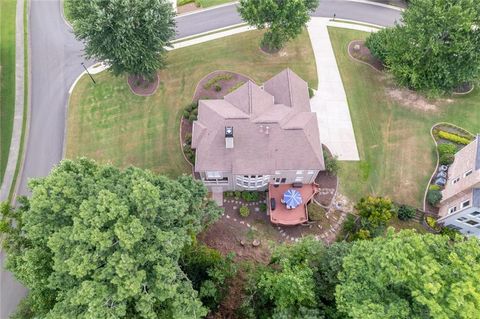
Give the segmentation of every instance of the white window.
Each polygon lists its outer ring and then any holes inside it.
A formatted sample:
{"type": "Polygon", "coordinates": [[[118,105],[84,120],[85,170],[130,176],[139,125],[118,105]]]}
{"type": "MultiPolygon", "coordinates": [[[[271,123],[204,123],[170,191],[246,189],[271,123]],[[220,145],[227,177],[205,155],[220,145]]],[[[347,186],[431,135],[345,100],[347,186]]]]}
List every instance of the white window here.
{"type": "Polygon", "coordinates": [[[303,170],[297,170],[296,173],[296,175],[302,175],[303,174],[303,170]]]}
{"type": "Polygon", "coordinates": [[[477,219],[480,214],[480,211],[474,211],[476,212],[472,212],[470,215],[474,217],[477,217],[477,219]]]}
{"type": "Polygon", "coordinates": [[[207,171],[206,174],[207,179],[210,179],[221,178],[221,173],[217,171],[207,171]]]}
{"type": "Polygon", "coordinates": [[[452,184],[455,184],[461,179],[458,177],[456,178],[452,181],[452,184]]]}
{"type": "Polygon", "coordinates": [[[464,222],[472,226],[475,226],[480,224],[479,222],[472,220],[467,220],[469,221],[464,222]]]}
{"type": "Polygon", "coordinates": [[[275,175],[280,175],[281,173],[281,171],[275,171],[275,175]]]}
{"type": "Polygon", "coordinates": [[[468,219],[465,217],[461,217],[457,219],[457,221],[462,222],[468,219]]]}
{"type": "Polygon", "coordinates": [[[298,176],[295,178],[295,182],[302,182],[303,180],[303,176],[298,176]]]}
{"type": "Polygon", "coordinates": [[[462,209],[467,207],[470,206],[470,200],[467,200],[461,203],[461,207],[462,209]]]}
{"type": "Polygon", "coordinates": [[[463,176],[466,177],[472,174],[473,170],[468,170],[470,171],[465,172],[463,176]]]}
{"type": "Polygon", "coordinates": [[[314,171],[313,170],[309,170],[307,174],[309,175],[313,175],[314,173],[314,171]]]}
{"type": "Polygon", "coordinates": [[[454,213],[457,209],[457,208],[455,205],[454,207],[450,207],[448,210],[448,214],[450,214],[454,213]]]}

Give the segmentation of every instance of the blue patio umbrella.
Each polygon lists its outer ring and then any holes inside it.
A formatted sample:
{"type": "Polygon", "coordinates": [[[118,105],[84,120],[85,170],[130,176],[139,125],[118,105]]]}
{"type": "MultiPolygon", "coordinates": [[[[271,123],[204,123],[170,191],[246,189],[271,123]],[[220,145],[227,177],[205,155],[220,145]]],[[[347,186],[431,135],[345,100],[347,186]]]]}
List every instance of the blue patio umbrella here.
{"type": "Polygon", "coordinates": [[[287,206],[294,208],[298,207],[302,202],[301,193],[294,189],[288,189],[283,195],[283,200],[287,206]]]}

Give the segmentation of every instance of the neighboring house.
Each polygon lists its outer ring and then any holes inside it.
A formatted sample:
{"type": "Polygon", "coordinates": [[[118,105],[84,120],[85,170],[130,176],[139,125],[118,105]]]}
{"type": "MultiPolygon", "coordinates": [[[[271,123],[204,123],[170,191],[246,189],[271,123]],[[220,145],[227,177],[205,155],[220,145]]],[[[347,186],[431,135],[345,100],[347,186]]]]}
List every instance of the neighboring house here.
{"type": "Polygon", "coordinates": [[[480,134],[476,139],[456,153],[454,163],[449,167],[447,184],[442,192],[442,199],[440,203],[441,206],[439,212],[440,219],[438,221],[451,228],[456,229],[466,235],[474,235],[480,237],[480,134]]]}
{"type": "Polygon", "coordinates": [[[196,151],[195,172],[199,173],[201,179],[207,188],[214,193],[241,190],[254,190],[263,191],[268,189],[269,184],[313,183],[318,173],[325,168],[316,114],[310,111],[308,84],[288,68],[267,81],[261,87],[249,81],[222,99],[212,100],[200,100],[198,108],[198,120],[193,122],[192,146],[196,151]]]}

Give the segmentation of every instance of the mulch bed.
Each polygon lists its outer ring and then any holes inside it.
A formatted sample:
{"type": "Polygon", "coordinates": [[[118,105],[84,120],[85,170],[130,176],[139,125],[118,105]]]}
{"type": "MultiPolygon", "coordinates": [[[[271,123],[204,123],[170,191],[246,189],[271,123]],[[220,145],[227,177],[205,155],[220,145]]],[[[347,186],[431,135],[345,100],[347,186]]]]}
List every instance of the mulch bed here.
{"type": "Polygon", "coordinates": [[[231,89],[241,82],[246,82],[251,79],[243,75],[236,73],[228,71],[214,71],[201,79],[196,88],[195,95],[194,93],[193,101],[197,101],[200,99],[221,99],[230,92],[231,89]],[[221,86],[221,90],[217,92],[215,89],[215,85],[213,85],[209,88],[204,87],[207,82],[211,79],[215,77],[224,74],[228,74],[232,77],[227,80],[221,80],[216,83],[221,86]]]}
{"type": "Polygon", "coordinates": [[[157,89],[159,85],[159,78],[157,74],[156,73],[154,80],[150,81],[141,76],[135,75],[129,75],[127,79],[128,84],[133,93],[137,95],[144,96],[148,96],[154,94],[157,89]]]}
{"type": "Polygon", "coordinates": [[[385,68],[382,62],[378,59],[373,56],[370,51],[365,45],[365,41],[361,40],[354,40],[349,43],[348,48],[349,55],[354,59],[369,65],[378,71],[383,71],[385,68]]]}
{"type": "MultiPolygon", "coordinates": [[[[315,180],[315,183],[319,185],[319,188],[324,189],[334,189],[333,193],[324,193],[320,192],[315,195],[315,200],[322,205],[326,207],[330,206],[334,197],[338,183],[338,176],[330,174],[326,171],[320,171],[315,180]]],[[[323,149],[326,154],[328,158],[332,158],[332,155],[330,151],[326,146],[322,144],[323,149]]]]}
{"type": "Polygon", "coordinates": [[[195,2],[192,3],[190,3],[180,6],[177,7],[177,15],[178,15],[189,12],[196,11],[202,8],[196,6],[195,2]]]}

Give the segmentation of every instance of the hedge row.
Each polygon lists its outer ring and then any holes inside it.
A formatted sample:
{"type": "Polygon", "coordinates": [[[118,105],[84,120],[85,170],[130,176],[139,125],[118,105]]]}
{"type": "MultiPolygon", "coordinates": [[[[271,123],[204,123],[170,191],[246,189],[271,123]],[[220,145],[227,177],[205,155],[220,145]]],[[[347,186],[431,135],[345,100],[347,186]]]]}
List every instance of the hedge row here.
{"type": "Polygon", "coordinates": [[[445,131],[439,130],[438,132],[438,136],[443,139],[448,140],[455,143],[466,145],[470,143],[472,141],[471,140],[465,137],[460,136],[456,134],[450,133],[445,131]]]}
{"type": "Polygon", "coordinates": [[[228,73],[223,73],[225,74],[220,74],[211,78],[203,85],[204,89],[208,90],[209,89],[220,81],[225,80],[229,80],[233,78],[233,75],[228,73]]]}

